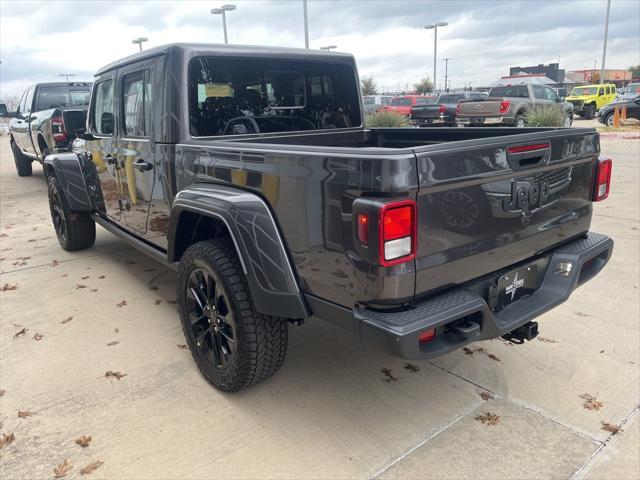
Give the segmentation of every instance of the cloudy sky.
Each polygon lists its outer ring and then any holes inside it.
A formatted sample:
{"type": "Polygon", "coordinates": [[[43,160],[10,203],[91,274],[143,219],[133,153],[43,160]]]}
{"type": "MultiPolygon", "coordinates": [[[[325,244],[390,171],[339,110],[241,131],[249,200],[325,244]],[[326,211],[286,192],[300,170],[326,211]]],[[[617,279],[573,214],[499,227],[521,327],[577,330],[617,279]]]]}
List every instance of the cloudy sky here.
{"type": "MultiPolygon", "coordinates": [[[[606,0],[474,0],[309,0],[310,47],[337,45],[339,51],[354,53],[362,75],[372,75],[380,86],[390,88],[409,85],[433,72],[433,32],[422,29],[425,24],[444,21],[450,24],[438,31],[438,57],[450,57],[449,73],[453,88],[471,83],[485,86],[508,72],[510,66],[526,66],[559,61],[562,68],[569,70],[600,67],[606,0]]],[[[89,80],[100,66],[135,52],[138,47],[130,42],[140,36],[149,37],[148,47],[174,42],[223,43],[221,17],[209,14],[210,9],[221,5],[225,1],[60,1],[32,2],[21,0],[0,0],[0,97],[19,95],[28,84],[43,81],[60,80],[59,73],[74,73],[77,80],[89,80]]],[[[304,47],[302,0],[228,0],[238,6],[228,17],[229,43],[296,47],[304,47]]],[[[606,67],[623,69],[640,62],[640,2],[636,0],[612,0],[606,67]]],[[[437,82],[441,86],[444,76],[444,63],[439,60],[437,82]]]]}

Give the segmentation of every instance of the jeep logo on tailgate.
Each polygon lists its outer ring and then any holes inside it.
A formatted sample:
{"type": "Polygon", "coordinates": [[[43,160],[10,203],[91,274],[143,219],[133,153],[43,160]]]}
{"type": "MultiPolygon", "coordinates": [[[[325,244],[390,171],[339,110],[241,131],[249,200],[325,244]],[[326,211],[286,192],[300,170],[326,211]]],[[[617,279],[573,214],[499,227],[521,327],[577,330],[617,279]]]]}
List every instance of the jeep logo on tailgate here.
{"type": "Polygon", "coordinates": [[[521,211],[525,214],[529,213],[533,210],[542,207],[549,197],[549,189],[546,182],[535,183],[512,181],[511,188],[511,197],[503,200],[503,207],[506,212],[521,211]]]}

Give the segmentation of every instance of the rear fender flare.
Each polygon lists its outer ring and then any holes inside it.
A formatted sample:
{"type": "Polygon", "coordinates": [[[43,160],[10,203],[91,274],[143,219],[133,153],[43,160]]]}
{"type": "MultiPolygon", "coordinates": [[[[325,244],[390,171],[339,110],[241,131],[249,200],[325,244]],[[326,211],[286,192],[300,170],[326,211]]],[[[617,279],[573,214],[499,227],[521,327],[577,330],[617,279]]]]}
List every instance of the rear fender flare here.
{"type": "Polygon", "coordinates": [[[90,154],[61,153],[47,156],[44,160],[44,169],[47,176],[55,176],[64,192],[70,208],[77,211],[104,211],[104,203],[95,167],[90,154]]]}
{"type": "Polygon", "coordinates": [[[178,262],[182,254],[192,242],[183,235],[187,233],[180,226],[185,212],[214,219],[223,223],[234,244],[247,280],[256,309],[263,314],[294,319],[302,319],[310,316],[310,311],[303,297],[300,286],[285,244],[272,213],[264,200],[256,194],[224,185],[212,184],[195,184],[178,193],[172,206],[169,229],[167,254],[169,263],[178,262]]]}

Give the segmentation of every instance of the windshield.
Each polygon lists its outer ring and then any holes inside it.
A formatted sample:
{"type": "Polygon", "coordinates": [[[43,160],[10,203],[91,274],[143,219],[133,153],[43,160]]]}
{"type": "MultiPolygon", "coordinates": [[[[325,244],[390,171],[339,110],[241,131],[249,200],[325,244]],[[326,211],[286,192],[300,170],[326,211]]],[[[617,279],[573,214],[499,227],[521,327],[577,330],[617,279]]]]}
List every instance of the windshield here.
{"type": "Polygon", "coordinates": [[[190,129],[193,136],[209,136],[340,128],[346,128],[361,125],[360,101],[353,66],[347,64],[297,60],[221,58],[217,57],[196,57],[189,64],[190,129]]]}
{"type": "Polygon", "coordinates": [[[598,87],[577,87],[577,88],[572,89],[571,96],[579,96],[596,95],[598,90],[598,87]]]}
{"type": "Polygon", "coordinates": [[[624,93],[627,94],[640,93],[640,83],[635,83],[637,84],[630,84],[625,88],[624,93]]]}
{"type": "Polygon", "coordinates": [[[54,86],[42,86],[38,88],[38,93],[35,107],[36,111],[46,110],[51,108],[77,106],[88,106],[90,97],[91,85],[58,85],[54,86]]]}
{"type": "Polygon", "coordinates": [[[529,97],[528,90],[526,85],[513,85],[511,86],[500,86],[494,87],[490,90],[489,95],[491,97],[506,97],[527,98],[529,97]]]}
{"type": "Polygon", "coordinates": [[[438,102],[442,104],[451,104],[456,103],[460,100],[464,98],[464,95],[444,95],[440,97],[439,96],[438,102]]]}
{"type": "Polygon", "coordinates": [[[375,105],[375,98],[373,97],[364,97],[363,101],[364,105],[375,105]]]}

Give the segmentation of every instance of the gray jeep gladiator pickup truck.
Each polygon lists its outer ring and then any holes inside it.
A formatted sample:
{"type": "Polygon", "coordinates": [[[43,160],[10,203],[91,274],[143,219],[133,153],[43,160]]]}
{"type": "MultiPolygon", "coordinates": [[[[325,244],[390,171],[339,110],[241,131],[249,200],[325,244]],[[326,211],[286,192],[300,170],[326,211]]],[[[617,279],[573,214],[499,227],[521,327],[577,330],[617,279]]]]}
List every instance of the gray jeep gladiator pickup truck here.
{"type": "Polygon", "coordinates": [[[71,144],[78,134],[85,131],[86,115],[91,89],[91,83],[83,82],[57,82],[55,83],[42,83],[29,87],[22,96],[16,112],[6,112],[1,116],[11,118],[9,125],[10,144],[19,176],[30,176],[32,172],[32,164],[34,160],[41,163],[48,154],[68,151],[71,144]]]}
{"type": "Polygon", "coordinates": [[[537,105],[559,105],[565,114],[564,127],[571,127],[573,119],[573,104],[563,101],[553,89],[544,85],[528,83],[497,85],[491,88],[488,97],[477,99],[466,99],[460,100],[457,106],[457,124],[464,126],[499,125],[525,128],[527,114],[533,110],[537,105]]]}
{"type": "Polygon", "coordinates": [[[566,300],[573,290],[597,274],[609,260],[614,245],[609,237],[589,231],[593,202],[608,197],[612,161],[599,159],[599,137],[594,129],[403,128],[365,129],[355,59],[348,54],[294,49],[194,44],[175,44],[149,49],[99,69],[92,91],[83,152],[48,155],[45,160],[51,215],[59,242],[66,251],[87,248],[94,244],[96,223],[177,272],[177,298],[183,331],[196,363],[210,383],[225,391],[239,390],[268,378],[284,363],[290,323],[300,324],[314,316],[351,331],[361,341],[408,359],[430,359],[476,341],[503,336],[519,344],[537,335],[536,317],[566,300]]]}

